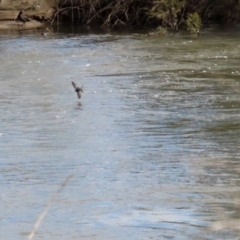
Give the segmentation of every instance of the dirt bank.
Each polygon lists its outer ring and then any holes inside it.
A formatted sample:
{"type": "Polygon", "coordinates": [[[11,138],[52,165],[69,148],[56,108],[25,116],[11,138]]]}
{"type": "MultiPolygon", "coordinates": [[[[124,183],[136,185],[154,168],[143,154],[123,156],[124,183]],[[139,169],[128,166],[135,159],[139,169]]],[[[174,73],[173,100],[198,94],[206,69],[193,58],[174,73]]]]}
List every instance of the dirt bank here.
{"type": "Polygon", "coordinates": [[[19,0],[0,0],[0,29],[14,29],[18,30],[29,29],[33,28],[42,27],[44,22],[50,21],[55,11],[56,7],[56,2],[53,0],[38,0],[40,1],[32,0],[25,1],[19,0]],[[28,15],[33,20],[22,25],[22,23],[16,22],[15,19],[18,13],[18,12],[23,9],[24,9],[24,14],[28,15]]]}

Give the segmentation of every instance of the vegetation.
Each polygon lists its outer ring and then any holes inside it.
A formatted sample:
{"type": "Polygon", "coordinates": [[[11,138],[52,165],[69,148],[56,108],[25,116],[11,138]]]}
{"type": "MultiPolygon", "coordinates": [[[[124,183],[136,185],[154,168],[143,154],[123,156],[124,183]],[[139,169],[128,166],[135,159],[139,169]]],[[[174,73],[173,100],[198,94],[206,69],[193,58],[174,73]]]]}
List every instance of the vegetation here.
{"type": "Polygon", "coordinates": [[[201,18],[198,13],[194,12],[195,13],[189,13],[185,22],[186,22],[187,31],[188,30],[189,30],[193,33],[199,33],[202,26],[202,22],[201,18]]]}
{"type": "Polygon", "coordinates": [[[153,18],[161,20],[161,26],[165,28],[169,28],[176,32],[183,21],[183,17],[184,17],[183,11],[182,11],[185,5],[185,0],[156,0],[158,1],[154,1],[153,5],[148,12],[150,18],[153,18]]]}
{"type": "Polygon", "coordinates": [[[204,23],[210,20],[217,21],[232,22],[236,22],[240,20],[240,1],[236,0],[59,0],[57,9],[53,18],[53,21],[66,21],[86,23],[86,24],[95,23],[111,27],[122,25],[142,25],[154,24],[159,26],[163,29],[172,31],[175,33],[181,27],[185,27],[192,32],[198,33],[204,23]]]}

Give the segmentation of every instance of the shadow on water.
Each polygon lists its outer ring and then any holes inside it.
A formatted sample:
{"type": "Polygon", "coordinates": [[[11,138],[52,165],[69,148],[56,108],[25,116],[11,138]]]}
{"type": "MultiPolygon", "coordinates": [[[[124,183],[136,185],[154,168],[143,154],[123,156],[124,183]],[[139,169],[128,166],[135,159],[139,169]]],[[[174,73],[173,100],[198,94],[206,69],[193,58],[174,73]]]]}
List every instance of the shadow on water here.
{"type": "Polygon", "coordinates": [[[75,109],[83,111],[81,110],[83,110],[83,106],[81,102],[78,102],[75,108],[75,109]]]}
{"type": "Polygon", "coordinates": [[[240,53],[238,33],[232,31],[224,32],[206,29],[198,40],[191,40],[184,33],[173,37],[157,38],[146,37],[141,30],[133,33],[125,32],[105,32],[88,28],[81,32],[77,27],[70,31],[58,29],[52,38],[45,38],[34,33],[23,35],[2,34],[0,44],[0,80],[1,84],[0,99],[0,113],[1,117],[0,134],[0,149],[1,155],[0,168],[1,198],[0,238],[17,240],[27,236],[30,232],[39,214],[67,176],[73,176],[65,188],[54,202],[37,233],[36,238],[55,239],[77,239],[81,238],[98,239],[145,239],[210,239],[233,239],[238,237],[239,229],[233,221],[239,223],[239,133],[239,82],[240,78],[238,57],[240,53]],[[73,93],[72,80],[87,88],[80,102],[73,93]]]}

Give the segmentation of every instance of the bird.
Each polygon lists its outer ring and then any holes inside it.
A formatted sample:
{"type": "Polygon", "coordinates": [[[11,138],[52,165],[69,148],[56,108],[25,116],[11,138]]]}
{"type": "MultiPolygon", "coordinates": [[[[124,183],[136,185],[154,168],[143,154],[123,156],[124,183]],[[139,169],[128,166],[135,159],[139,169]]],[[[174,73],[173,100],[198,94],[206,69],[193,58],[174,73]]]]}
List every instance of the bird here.
{"type": "Polygon", "coordinates": [[[83,94],[83,84],[82,87],[78,87],[76,83],[72,82],[73,87],[75,88],[75,92],[77,92],[77,95],[80,100],[81,97],[81,91],[83,94]]]}
{"type": "Polygon", "coordinates": [[[21,25],[26,24],[24,23],[32,20],[24,14],[23,15],[23,10],[21,10],[18,14],[15,20],[16,20],[16,19],[24,24],[21,25]]]}

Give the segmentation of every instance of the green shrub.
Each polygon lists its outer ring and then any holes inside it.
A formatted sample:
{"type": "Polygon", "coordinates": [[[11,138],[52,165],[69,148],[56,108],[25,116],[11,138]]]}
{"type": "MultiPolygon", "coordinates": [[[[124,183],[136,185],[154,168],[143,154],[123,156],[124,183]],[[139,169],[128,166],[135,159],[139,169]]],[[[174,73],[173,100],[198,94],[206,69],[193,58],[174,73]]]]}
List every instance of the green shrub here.
{"type": "Polygon", "coordinates": [[[202,21],[198,13],[196,12],[194,13],[189,13],[185,22],[188,30],[192,32],[193,33],[199,33],[201,28],[202,28],[202,21]]]}
{"type": "Polygon", "coordinates": [[[161,24],[163,27],[172,29],[175,33],[177,31],[179,26],[182,22],[183,16],[183,10],[186,4],[185,0],[155,0],[152,7],[149,11],[149,15],[151,18],[155,18],[161,20],[162,24],[161,24]]]}

